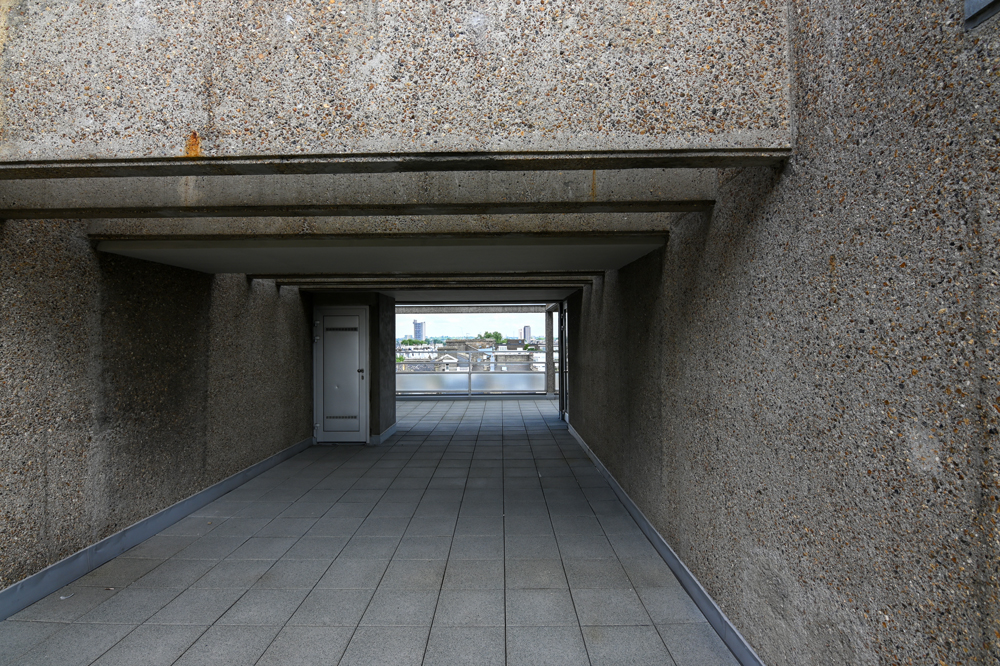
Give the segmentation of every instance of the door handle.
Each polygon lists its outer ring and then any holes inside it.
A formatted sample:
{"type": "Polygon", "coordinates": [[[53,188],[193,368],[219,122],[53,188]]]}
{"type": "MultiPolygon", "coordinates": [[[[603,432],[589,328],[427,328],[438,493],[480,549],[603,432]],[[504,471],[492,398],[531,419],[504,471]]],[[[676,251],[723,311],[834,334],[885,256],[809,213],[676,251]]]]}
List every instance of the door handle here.
{"type": "Polygon", "coordinates": [[[364,373],[364,369],[358,369],[357,372],[360,373],[364,373]]]}

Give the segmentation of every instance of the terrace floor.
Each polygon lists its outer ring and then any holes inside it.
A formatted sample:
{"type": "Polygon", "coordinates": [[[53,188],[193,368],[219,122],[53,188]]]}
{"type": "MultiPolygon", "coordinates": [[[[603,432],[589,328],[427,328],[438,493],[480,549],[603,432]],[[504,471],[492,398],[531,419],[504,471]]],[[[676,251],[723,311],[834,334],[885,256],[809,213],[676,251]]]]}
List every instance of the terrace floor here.
{"type": "Polygon", "coordinates": [[[266,472],[63,589],[0,623],[0,664],[118,665],[415,665],[472,664],[725,666],[736,662],[564,425],[550,399],[514,399],[493,401],[401,401],[397,407],[399,431],[380,447],[313,447],[266,472]]]}

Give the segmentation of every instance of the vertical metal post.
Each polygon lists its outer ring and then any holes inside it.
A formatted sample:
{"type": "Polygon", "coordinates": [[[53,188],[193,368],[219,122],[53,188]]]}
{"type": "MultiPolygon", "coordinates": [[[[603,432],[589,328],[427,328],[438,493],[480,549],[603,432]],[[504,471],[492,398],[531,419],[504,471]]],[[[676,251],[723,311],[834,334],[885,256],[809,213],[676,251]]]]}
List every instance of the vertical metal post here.
{"type": "Polygon", "coordinates": [[[553,312],[547,308],[545,314],[545,330],[546,342],[545,361],[546,383],[546,394],[552,396],[555,392],[554,342],[553,327],[553,312]]]}

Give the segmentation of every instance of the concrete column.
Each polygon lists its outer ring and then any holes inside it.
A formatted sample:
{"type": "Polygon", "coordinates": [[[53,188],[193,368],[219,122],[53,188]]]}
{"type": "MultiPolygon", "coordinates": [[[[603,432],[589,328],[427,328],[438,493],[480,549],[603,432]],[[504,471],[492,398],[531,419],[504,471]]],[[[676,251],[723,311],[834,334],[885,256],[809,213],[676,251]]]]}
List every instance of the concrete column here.
{"type": "Polygon", "coordinates": [[[554,344],[553,325],[553,312],[545,312],[545,319],[546,369],[546,393],[552,396],[555,392],[554,344]]]}

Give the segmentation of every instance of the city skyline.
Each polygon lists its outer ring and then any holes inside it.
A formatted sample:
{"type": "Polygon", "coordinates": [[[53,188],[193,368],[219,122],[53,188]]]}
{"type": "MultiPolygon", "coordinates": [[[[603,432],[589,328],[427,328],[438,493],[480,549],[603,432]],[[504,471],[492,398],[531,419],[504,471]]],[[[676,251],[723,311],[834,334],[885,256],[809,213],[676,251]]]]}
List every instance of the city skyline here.
{"type": "Polygon", "coordinates": [[[412,337],[414,319],[425,323],[428,338],[440,337],[463,338],[476,336],[484,332],[497,331],[509,338],[517,338],[519,329],[529,326],[534,335],[543,335],[545,328],[545,317],[544,313],[434,314],[428,313],[417,315],[396,315],[396,339],[404,339],[412,337]]]}

